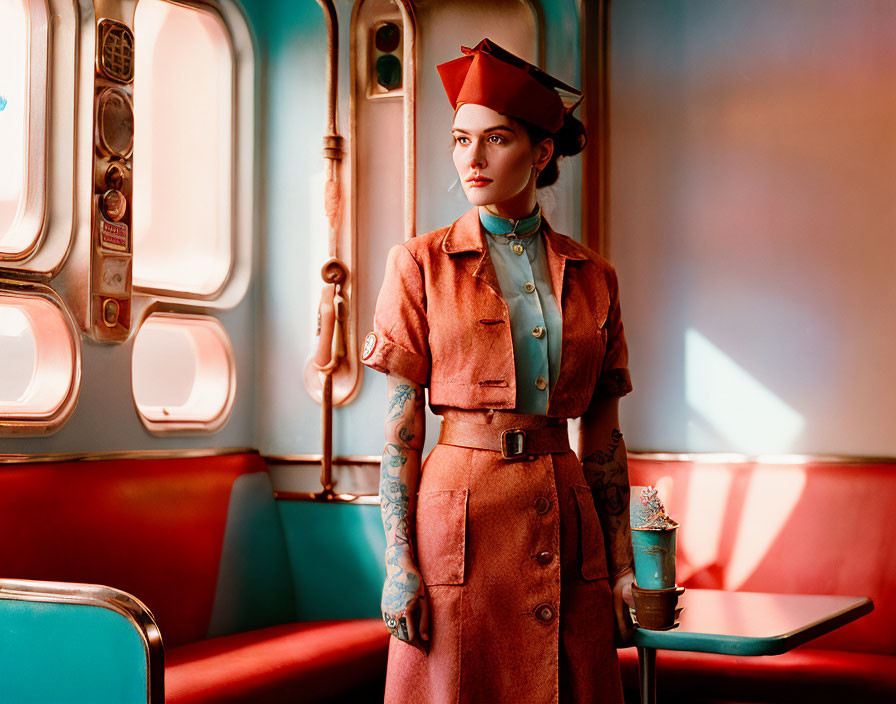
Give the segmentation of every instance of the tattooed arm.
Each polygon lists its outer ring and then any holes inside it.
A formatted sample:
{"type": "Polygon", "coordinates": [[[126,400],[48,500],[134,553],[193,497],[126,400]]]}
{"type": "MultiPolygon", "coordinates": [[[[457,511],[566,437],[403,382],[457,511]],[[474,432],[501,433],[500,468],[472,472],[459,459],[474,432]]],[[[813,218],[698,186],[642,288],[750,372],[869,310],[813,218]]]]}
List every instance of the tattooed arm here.
{"type": "Polygon", "coordinates": [[[384,619],[392,632],[399,639],[425,650],[422,642],[429,639],[430,612],[424,585],[415,562],[410,534],[415,509],[414,502],[421,463],[425,424],[423,387],[396,374],[388,374],[387,379],[389,401],[385,426],[386,443],[381,462],[380,495],[383,522],[386,535],[386,578],[381,603],[384,619]]]}
{"type": "Polygon", "coordinates": [[[613,587],[617,623],[623,643],[631,637],[630,617],[623,601],[623,594],[630,595],[630,585],[633,580],[633,560],[629,512],[630,489],[625,445],[619,428],[618,411],[618,397],[610,396],[593,404],[582,420],[579,454],[582,459],[585,478],[592,490],[592,494],[604,535],[608,567],[613,587]]]}

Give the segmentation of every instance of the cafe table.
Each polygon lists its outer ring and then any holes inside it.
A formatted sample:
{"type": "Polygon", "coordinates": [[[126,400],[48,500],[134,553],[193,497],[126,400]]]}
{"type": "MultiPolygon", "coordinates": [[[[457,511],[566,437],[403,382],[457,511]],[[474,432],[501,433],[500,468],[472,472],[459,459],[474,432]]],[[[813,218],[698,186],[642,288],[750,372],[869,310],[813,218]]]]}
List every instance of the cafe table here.
{"type": "Polygon", "coordinates": [[[773,655],[781,654],[857,619],[873,611],[873,602],[867,597],[736,592],[708,589],[687,589],[678,600],[682,610],[675,628],[661,631],[636,628],[633,642],[638,651],[642,704],[656,704],[656,650],[674,650],[746,656],[773,655]]]}

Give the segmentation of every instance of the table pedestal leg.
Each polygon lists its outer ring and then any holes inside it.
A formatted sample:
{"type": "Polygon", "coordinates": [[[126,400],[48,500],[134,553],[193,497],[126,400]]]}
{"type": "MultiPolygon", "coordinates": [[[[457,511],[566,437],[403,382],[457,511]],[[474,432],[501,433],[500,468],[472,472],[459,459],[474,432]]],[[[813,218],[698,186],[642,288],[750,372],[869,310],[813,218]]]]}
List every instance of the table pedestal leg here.
{"type": "Polygon", "coordinates": [[[641,704],[656,704],[656,679],[655,674],[656,651],[654,648],[642,647],[637,648],[639,663],[641,700],[641,704]]]}

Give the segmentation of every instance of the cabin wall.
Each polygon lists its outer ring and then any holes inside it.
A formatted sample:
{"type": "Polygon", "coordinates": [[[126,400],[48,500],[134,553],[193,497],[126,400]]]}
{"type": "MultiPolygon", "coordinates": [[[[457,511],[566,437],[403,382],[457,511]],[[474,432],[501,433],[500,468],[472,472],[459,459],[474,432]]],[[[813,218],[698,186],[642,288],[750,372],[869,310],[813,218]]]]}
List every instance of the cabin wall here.
{"type": "MultiPolygon", "coordinates": [[[[119,344],[99,343],[82,332],[79,336],[80,354],[80,390],[75,409],[65,424],[51,434],[42,437],[0,436],[0,455],[91,454],[124,451],[174,451],[192,449],[247,448],[256,445],[256,348],[258,344],[256,318],[258,270],[258,242],[253,221],[250,260],[255,271],[244,294],[235,293],[241,286],[224,285],[224,296],[232,298],[229,304],[213,301],[207,306],[193,301],[162,304],[161,310],[175,310],[214,317],[223,325],[232,345],[235,363],[236,390],[232,411],[222,428],[214,432],[156,435],[150,433],[139,418],[132,393],[131,371],[132,353],[138,325],[134,320],[128,339],[119,344]],[[231,305],[228,310],[219,310],[220,305],[231,305]]],[[[71,250],[60,271],[48,284],[64,298],[70,313],[77,319],[81,311],[77,310],[87,286],[86,261],[90,239],[90,193],[80,187],[85,171],[92,182],[92,138],[91,131],[92,107],[83,97],[83,87],[76,86],[67,97],[70,104],[50,106],[50,121],[67,117],[75,96],[81,94],[88,107],[79,113],[76,145],[79,152],[74,165],[54,163],[54,167],[73,172],[76,188],[74,220],[69,226],[74,232],[71,250]]],[[[81,24],[80,66],[67,60],[66,71],[54,77],[61,83],[92,78],[94,41],[86,38],[88,29],[95,21],[91,3],[82,0],[74,6],[80,13],[76,22],[81,24]]],[[[65,201],[67,195],[48,188],[49,213],[55,218],[57,206],[65,201]]],[[[70,38],[75,36],[75,21],[54,24],[54,31],[70,38]]],[[[58,45],[75,56],[75,42],[67,38],[58,45]]],[[[233,264],[232,280],[240,279],[242,260],[233,264]]],[[[233,1],[224,0],[222,14],[234,8],[233,1]]],[[[251,58],[251,47],[238,46],[234,40],[234,53],[245,47],[251,58]]],[[[135,291],[135,301],[142,295],[141,307],[149,298],[135,291]]],[[[124,0],[122,12],[132,5],[124,0]]],[[[164,168],[180,168],[181,164],[171,164],[164,168]]],[[[204,176],[198,166],[197,175],[204,176]]]]}
{"type": "MultiPolygon", "coordinates": [[[[888,422],[896,408],[896,369],[888,362],[896,337],[892,309],[896,296],[889,269],[896,253],[896,178],[891,167],[896,155],[896,52],[889,38],[896,23],[896,7],[884,0],[757,3],[707,0],[617,0],[611,4],[610,183],[609,256],[619,273],[635,392],[622,401],[622,424],[632,450],[893,455],[896,450],[888,422]]],[[[41,438],[0,437],[0,453],[27,454],[254,447],[271,456],[320,452],[320,407],[305,390],[302,375],[313,348],[321,265],[327,259],[321,147],[326,128],[326,31],[322,9],[315,1],[242,0],[256,46],[257,190],[253,275],[248,292],[231,311],[208,311],[223,323],[235,348],[237,388],[233,412],[219,432],[156,436],[146,431],[133,406],[130,373],[132,340],[110,346],[81,337],[82,379],[77,409],[61,430],[41,438]]],[[[447,129],[451,116],[433,66],[457,54],[457,45],[489,36],[537,60],[536,34],[543,33],[548,71],[581,85],[580,5],[572,0],[508,3],[418,2],[419,75],[417,232],[446,225],[469,207],[455,181],[447,129]]],[[[388,248],[401,240],[401,144],[391,123],[388,140],[356,145],[366,154],[385,154],[380,172],[371,158],[364,173],[354,290],[359,340],[369,328],[388,248]],[[383,183],[382,204],[371,197],[383,183]]],[[[335,455],[376,455],[381,450],[385,376],[363,368],[359,394],[334,414],[335,455]]],[[[580,237],[581,158],[563,163],[561,183],[539,195],[555,229],[580,237]]],[[[339,121],[349,154],[351,0],[339,0],[339,121]]],[[[433,443],[438,422],[430,416],[428,446],[433,443]]]]}
{"type": "Polygon", "coordinates": [[[19,438],[11,437],[0,438],[0,454],[102,453],[124,451],[238,448],[253,447],[255,433],[255,394],[254,389],[255,361],[255,284],[250,284],[250,288],[243,300],[232,310],[213,313],[226,329],[233,346],[237,381],[235,399],[231,415],[221,430],[212,433],[158,436],[151,434],[140,421],[133,400],[131,386],[131,354],[134,337],[119,345],[97,343],[81,335],[81,390],[76,408],[66,424],[54,434],[44,437],[19,438]]]}
{"type": "MultiPolygon", "coordinates": [[[[245,295],[232,310],[193,309],[220,319],[232,341],[236,362],[236,397],[230,417],[219,432],[153,436],[139,420],[132,397],[130,368],[135,330],[122,344],[100,344],[81,334],[82,374],[78,406],[64,427],[45,437],[0,437],[0,453],[34,454],[255,447],[267,455],[307,455],[321,452],[320,405],[306,392],[302,374],[315,347],[316,312],[322,286],[319,270],[328,257],[324,195],[325,161],[321,152],[327,128],[326,27],[322,7],[313,0],[226,0],[242,9],[255,44],[256,104],[256,192],[251,283],[245,295]]],[[[418,57],[417,176],[417,233],[448,225],[469,208],[451,162],[450,110],[434,65],[458,56],[459,44],[474,45],[486,35],[537,64],[543,41],[546,69],[575,85],[582,83],[580,6],[575,0],[477,2],[424,0],[416,3],[418,57]]],[[[357,302],[355,347],[372,326],[373,311],[389,247],[403,240],[403,151],[400,101],[382,102],[376,119],[358,129],[359,167],[351,164],[350,120],[352,0],[336,0],[339,24],[338,130],[345,139],[343,232],[351,226],[350,197],[358,209],[357,253],[351,291],[357,302]],[[352,168],[359,168],[357,193],[351,192],[352,168]]],[[[334,455],[378,455],[383,444],[381,423],[386,397],[384,375],[363,368],[358,394],[334,412],[334,455]]],[[[581,238],[581,158],[564,163],[559,184],[541,192],[540,200],[555,229],[581,238]]],[[[428,445],[434,445],[439,422],[430,415],[428,445]]],[[[79,269],[79,255],[71,256],[65,267],[79,269]]],[[[372,6],[390,6],[389,0],[367,0],[372,6]]]]}
{"type": "Polygon", "coordinates": [[[891,360],[896,338],[896,290],[891,269],[896,257],[896,45],[896,5],[885,0],[753,2],[737,0],[614,0],[611,9],[611,74],[610,257],[618,269],[635,392],[622,401],[622,420],[629,450],[767,453],[824,453],[893,456],[896,449],[891,420],[896,412],[896,369],[891,360]]]}

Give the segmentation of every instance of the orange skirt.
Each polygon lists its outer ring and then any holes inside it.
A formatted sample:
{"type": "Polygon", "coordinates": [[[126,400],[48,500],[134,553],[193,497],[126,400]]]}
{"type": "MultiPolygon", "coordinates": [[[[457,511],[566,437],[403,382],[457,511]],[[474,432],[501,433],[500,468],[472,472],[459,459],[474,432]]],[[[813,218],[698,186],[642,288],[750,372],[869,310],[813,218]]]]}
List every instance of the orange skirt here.
{"type": "MultiPolygon", "coordinates": [[[[439,444],[425,460],[420,480],[414,525],[417,561],[426,587],[433,617],[428,655],[392,637],[390,644],[385,702],[415,704],[483,703],[546,704],[559,702],[623,704],[614,633],[614,615],[601,527],[578,459],[572,451],[537,456],[534,460],[503,460],[498,452],[439,444]]],[[[487,412],[463,412],[464,421],[473,417],[488,418],[487,412]]]]}

